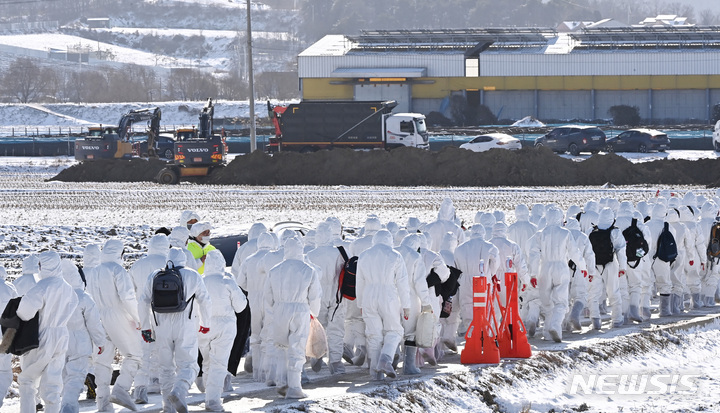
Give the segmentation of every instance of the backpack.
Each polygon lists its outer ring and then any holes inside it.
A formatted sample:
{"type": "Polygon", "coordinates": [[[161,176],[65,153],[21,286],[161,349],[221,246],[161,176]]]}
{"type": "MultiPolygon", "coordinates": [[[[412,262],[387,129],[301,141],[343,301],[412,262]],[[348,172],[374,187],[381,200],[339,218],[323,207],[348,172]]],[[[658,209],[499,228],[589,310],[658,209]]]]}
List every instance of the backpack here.
{"type": "Polygon", "coordinates": [[[710,260],[714,262],[720,259],[720,221],[714,221],[711,227],[709,243],[707,249],[707,255],[710,260]]]}
{"type": "Polygon", "coordinates": [[[590,241],[596,258],[596,265],[600,265],[604,266],[613,261],[614,257],[614,247],[611,240],[611,236],[612,230],[616,228],[611,225],[609,228],[602,230],[595,226],[589,236],[590,241]]]}
{"type": "Polygon", "coordinates": [[[341,254],[345,262],[340,272],[338,282],[338,289],[336,293],[336,307],[330,320],[332,320],[343,298],[345,298],[352,301],[356,299],[356,284],[357,264],[358,256],[349,257],[343,246],[338,246],[337,248],[341,254]]]}
{"type": "Polygon", "coordinates": [[[677,245],[674,237],[669,230],[669,224],[665,221],[663,229],[658,237],[656,253],[654,257],[660,259],[661,261],[668,262],[672,263],[676,258],[678,254],[677,245]]]}
{"type": "Polygon", "coordinates": [[[626,254],[629,267],[634,269],[639,265],[640,259],[646,255],[649,250],[649,246],[641,230],[637,225],[637,219],[633,218],[630,226],[624,230],[622,233],[626,241],[626,254]]]}
{"type": "MultiPolygon", "coordinates": [[[[183,278],[180,272],[181,266],[175,267],[172,261],[168,261],[165,268],[157,271],[153,276],[151,306],[154,317],[156,313],[172,313],[184,311],[189,303],[194,302],[195,294],[186,301],[183,278]]],[[[192,311],[192,304],[189,317],[191,319],[192,311]]],[[[158,324],[155,316],[156,325],[158,324]]]]}

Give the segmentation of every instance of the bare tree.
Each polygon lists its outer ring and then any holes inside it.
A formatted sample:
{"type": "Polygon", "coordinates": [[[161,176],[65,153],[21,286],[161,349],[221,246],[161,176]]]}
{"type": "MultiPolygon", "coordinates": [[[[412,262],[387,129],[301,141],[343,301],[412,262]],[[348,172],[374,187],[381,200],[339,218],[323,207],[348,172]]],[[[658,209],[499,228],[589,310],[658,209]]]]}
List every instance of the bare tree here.
{"type": "Polygon", "coordinates": [[[702,25],[717,25],[720,20],[720,14],[716,14],[711,9],[705,9],[699,12],[697,24],[702,25]]]}
{"type": "Polygon", "coordinates": [[[22,103],[35,102],[41,100],[44,95],[48,93],[47,89],[53,77],[52,69],[42,68],[30,58],[20,57],[10,64],[8,70],[2,78],[2,86],[5,94],[11,96],[22,103]]]}

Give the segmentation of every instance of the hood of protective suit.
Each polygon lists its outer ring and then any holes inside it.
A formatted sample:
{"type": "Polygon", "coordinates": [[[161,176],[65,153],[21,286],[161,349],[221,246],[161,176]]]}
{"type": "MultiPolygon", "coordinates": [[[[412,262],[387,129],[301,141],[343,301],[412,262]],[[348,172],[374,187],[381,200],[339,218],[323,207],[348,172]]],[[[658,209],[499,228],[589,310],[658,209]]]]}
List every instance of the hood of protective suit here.
{"type": "Polygon", "coordinates": [[[650,216],[651,208],[650,204],[645,201],[641,201],[637,204],[636,208],[642,215],[643,217],[648,216],[650,216]]]}
{"type": "Polygon", "coordinates": [[[582,212],[582,210],[580,206],[576,205],[572,205],[567,209],[566,214],[566,221],[576,218],[578,213],[582,212]]]}
{"type": "Polygon", "coordinates": [[[696,219],[693,212],[687,205],[682,205],[678,208],[680,219],[683,222],[689,222],[693,221],[693,223],[696,219]]]}
{"type": "Polygon", "coordinates": [[[409,233],[413,233],[418,231],[422,225],[421,221],[416,217],[409,217],[406,224],[406,228],[409,233]]]}
{"type": "Polygon", "coordinates": [[[315,232],[315,242],[317,246],[332,246],[333,240],[333,235],[331,227],[327,221],[319,223],[315,232]]]}
{"type": "Polygon", "coordinates": [[[667,215],[665,220],[669,223],[675,223],[680,221],[680,217],[679,212],[677,209],[673,208],[668,208],[667,213],[667,215]]]}
{"type": "Polygon", "coordinates": [[[172,262],[173,266],[175,267],[186,266],[186,255],[183,249],[174,247],[169,250],[167,259],[172,262]]]}
{"type": "Polygon", "coordinates": [[[621,204],[618,209],[617,212],[617,217],[630,217],[633,215],[634,209],[632,206],[629,206],[625,204],[621,204]]]}
{"type": "Polygon", "coordinates": [[[420,244],[420,248],[423,249],[428,249],[428,240],[426,235],[422,233],[418,233],[420,244]]]}
{"type": "Polygon", "coordinates": [[[483,225],[486,229],[491,229],[496,222],[495,216],[491,213],[485,213],[481,214],[479,223],[483,225]]]}
{"type": "Polygon", "coordinates": [[[415,233],[411,233],[406,236],[402,239],[401,245],[410,248],[416,252],[421,246],[421,238],[422,238],[421,234],[415,233]]]}
{"type": "Polygon", "coordinates": [[[303,260],[303,246],[301,242],[296,238],[288,238],[284,244],[284,259],[290,259],[303,260]]]}
{"type": "Polygon", "coordinates": [[[652,215],[650,215],[652,219],[664,220],[665,217],[667,213],[667,209],[665,205],[661,203],[657,203],[652,207],[651,214],[652,215]]]}
{"type": "Polygon", "coordinates": [[[537,203],[532,205],[531,216],[534,217],[541,217],[545,214],[546,208],[544,204],[537,203]]]}
{"type": "Polygon", "coordinates": [[[46,251],[39,254],[40,271],[39,272],[39,279],[43,279],[55,276],[60,277],[62,273],[61,259],[59,254],[54,251],[46,251]]]}
{"type": "Polygon", "coordinates": [[[288,240],[292,238],[297,238],[297,234],[294,230],[288,229],[286,229],[281,232],[279,240],[280,244],[284,246],[287,241],[288,240]]]}
{"type": "MultiPolygon", "coordinates": [[[[39,272],[38,263],[39,265],[39,260],[38,255],[32,254],[22,260],[22,274],[36,274],[39,272]]],[[[99,253],[100,251],[98,247],[97,252],[97,262],[95,265],[99,264],[99,253]]],[[[87,246],[86,248],[86,254],[87,252],[87,246]]],[[[93,243],[89,245],[94,245],[93,243]]]]}
{"type": "Polygon", "coordinates": [[[169,248],[170,248],[170,242],[167,236],[163,234],[154,234],[148,242],[148,255],[159,255],[166,256],[169,248]]]}
{"type": "Polygon", "coordinates": [[[391,233],[387,230],[383,229],[376,232],[373,237],[372,244],[375,245],[381,244],[393,247],[393,237],[391,233]]]}
{"type": "Polygon", "coordinates": [[[705,196],[701,195],[697,195],[696,198],[695,206],[700,206],[704,204],[707,200],[707,199],[705,196]]]}
{"type": "Polygon", "coordinates": [[[329,217],[324,221],[331,225],[330,226],[332,231],[333,236],[336,237],[341,237],[342,233],[342,224],[340,220],[336,217],[329,217]]]}
{"type": "Polygon", "coordinates": [[[455,208],[451,199],[446,197],[442,202],[439,209],[438,214],[438,220],[445,220],[454,221],[456,213],[455,208]]]}
{"type": "Polygon", "coordinates": [[[185,227],[181,226],[178,226],[173,228],[169,237],[168,238],[171,246],[174,247],[181,247],[179,248],[185,247],[188,239],[190,235],[190,231],[185,227]]]}
{"type": "Polygon", "coordinates": [[[486,231],[483,225],[478,223],[475,223],[470,229],[470,238],[484,238],[486,231]]]}
{"type": "Polygon", "coordinates": [[[226,262],[224,257],[219,250],[210,250],[207,255],[205,261],[204,275],[221,274],[225,273],[226,262]]]}
{"type": "Polygon", "coordinates": [[[499,210],[495,210],[492,212],[495,217],[497,223],[498,222],[505,222],[505,219],[506,217],[504,212],[499,210]]]}
{"type": "Polygon", "coordinates": [[[680,199],[679,199],[675,197],[671,197],[668,201],[668,208],[679,208],[679,207],[681,204],[680,199]]]}
{"type": "Polygon", "coordinates": [[[475,215],[473,221],[475,223],[481,223],[482,216],[484,212],[482,211],[477,211],[475,215]]]}
{"type": "Polygon", "coordinates": [[[516,221],[529,221],[530,211],[526,204],[519,204],[515,206],[515,211],[514,209],[516,221]]]}
{"type": "Polygon", "coordinates": [[[386,229],[391,232],[392,235],[396,234],[400,228],[398,224],[397,223],[393,221],[389,221],[386,225],[386,229]]]}
{"type": "Polygon", "coordinates": [[[122,255],[124,248],[122,241],[115,239],[107,240],[103,246],[101,256],[101,263],[114,262],[122,265],[122,255]]]}
{"type": "Polygon", "coordinates": [[[610,198],[606,200],[606,206],[608,207],[615,212],[619,209],[620,203],[617,199],[613,198],[610,198]]]}
{"type": "Polygon", "coordinates": [[[684,205],[695,206],[697,205],[696,197],[694,193],[692,191],[688,191],[683,198],[683,202],[682,202],[684,205]]]}
{"type": "Polygon", "coordinates": [[[4,267],[0,266],[0,281],[2,281],[6,280],[7,276],[7,273],[4,267]]]}
{"type": "Polygon", "coordinates": [[[597,224],[597,227],[602,230],[610,228],[614,224],[615,218],[612,208],[606,207],[600,211],[597,224]]]}
{"type": "Polygon", "coordinates": [[[258,236],[257,241],[257,246],[258,250],[262,249],[267,250],[276,250],[278,246],[278,242],[276,237],[272,234],[268,232],[263,232],[258,236]]]}
{"type": "Polygon", "coordinates": [[[213,229],[211,224],[210,223],[206,221],[201,221],[203,222],[198,222],[192,225],[191,229],[190,230],[190,236],[194,237],[198,237],[198,236],[205,231],[213,229]]]}
{"type": "Polygon", "coordinates": [[[266,226],[262,223],[255,223],[253,224],[252,224],[248,231],[248,240],[250,240],[257,239],[263,232],[267,232],[268,230],[266,226]]]}
{"type": "Polygon", "coordinates": [[[554,225],[561,226],[563,222],[563,214],[560,208],[552,207],[546,211],[545,218],[546,226],[554,225]]]}
{"type": "Polygon", "coordinates": [[[594,200],[590,200],[586,202],[584,209],[587,212],[596,212],[596,214],[599,210],[599,203],[594,200]]]}
{"type": "Polygon", "coordinates": [[[62,259],[61,262],[62,275],[66,282],[71,285],[75,289],[84,289],[85,287],[77,267],[71,260],[67,259],[62,259]]]}
{"type": "Polygon", "coordinates": [[[579,221],[578,221],[574,218],[568,218],[565,223],[565,227],[570,230],[579,230],[581,229],[579,221]]]}
{"type": "Polygon", "coordinates": [[[375,217],[368,217],[365,222],[364,229],[364,235],[373,235],[378,231],[382,229],[382,224],[379,218],[375,217]]]}
{"type": "Polygon", "coordinates": [[[492,233],[493,237],[495,237],[506,238],[507,234],[507,228],[508,228],[506,224],[502,222],[498,222],[492,226],[492,233]]]}
{"type": "Polygon", "coordinates": [[[701,210],[701,216],[706,219],[709,218],[714,218],[717,216],[718,210],[717,206],[712,202],[707,201],[702,205],[701,210]]]}
{"type": "Polygon", "coordinates": [[[189,221],[193,219],[200,221],[200,216],[195,212],[190,210],[186,210],[182,212],[178,222],[179,222],[180,225],[186,226],[188,221],[189,221]]]}

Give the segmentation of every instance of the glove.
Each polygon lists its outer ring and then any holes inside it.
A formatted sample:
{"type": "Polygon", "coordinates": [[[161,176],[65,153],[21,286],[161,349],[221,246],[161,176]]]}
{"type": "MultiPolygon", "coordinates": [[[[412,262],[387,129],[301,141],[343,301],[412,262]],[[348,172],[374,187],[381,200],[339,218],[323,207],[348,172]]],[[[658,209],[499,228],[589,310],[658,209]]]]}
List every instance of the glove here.
{"type": "Polygon", "coordinates": [[[526,288],[527,285],[523,283],[521,290],[521,292],[524,292],[526,288]]]}
{"type": "Polygon", "coordinates": [[[210,329],[206,327],[200,326],[199,331],[199,332],[203,334],[207,334],[210,330],[210,329]]]}
{"type": "Polygon", "coordinates": [[[530,281],[531,284],[533,288],[537,288],[537,279],[534,277],[532,277],[530,281]]]}
{"type": "Polygon", "coordinates": [[[582,270],[581,272],[584,278],[587,278],[588,276],[588,272],[586,270],[582,270]]]}
{"type": "Polygon", "coordinates": [[[689,263],[690,266],[693,266],[694,264],[694,260],[690,260],[689,263]]]}
{"type": "Polygon", "coordinates": [[[152,331],[150,330],[142,330],[141,333],[143,338],[145,342],[150,343],[154,342],[155,341],[152,337],[152,331]]]}
{"type": "Polygon", "coordinates": [[[497,285],[499,286],[500,282],[499,277],[498,279],[497,275],[493,275],[492,278],[492,282],[497,285]]]}
{"type": "Polygon", "coordinates": [[[589,275],[588,277],[588,281],[591,282],[593,281],[593,275],[589,275]]]}
{"type": "Polygon", "coordinates": [[[705,271],[705,263],[701,263],[701,270],[704,271],[705,271]]]}
{"type": "Polygon", "coordinates": [[[433,313],[433,310],[431,305],[423,305],[421,308],[421,312],[426,312],[433,313]]]}
{"type": "Polygon", "coordinates": [[[620,270],[619,273],[619,278],[623,276],[624,274],[625,276],[625,272],[624,270],[620,270]]]}
{"type": "Polygon", "coordinates": [[[405,320],[408,320],[409,318],[410,312],[409,308],[404,308],[403,311],[403,316],[405,320]]]}
{"type": "Polygon", "coordinates": [[[99,348],[98,355],[102,354],[104,349],[103,348],[101,345],[99,348]]]}

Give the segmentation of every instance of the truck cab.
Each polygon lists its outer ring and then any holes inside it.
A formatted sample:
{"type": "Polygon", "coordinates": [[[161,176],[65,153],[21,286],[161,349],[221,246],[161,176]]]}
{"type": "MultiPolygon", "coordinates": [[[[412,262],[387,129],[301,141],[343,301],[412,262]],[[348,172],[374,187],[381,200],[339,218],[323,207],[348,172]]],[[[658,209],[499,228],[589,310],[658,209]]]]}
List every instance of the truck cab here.
{"type": "Polygon", "coordinates": [[[88,161],[106,159],[131,158],[133,154],[133,146],[131,142],[123,141],[119,136],[117,127],[99,125],[88,128],[88,133],[83,137],[75,140],[75,159],[79,161],[88,161]]]}
{"type": "Polygon", "coordinates": [[[386,136],[386,144],[387,148],[406,146],[417,147],[423,149],[429,149],[427,126],[426,128],[425,116],[417,113],[399,113],[397,114],[385,115],[384,122],[384,132],[386,136]]]}

